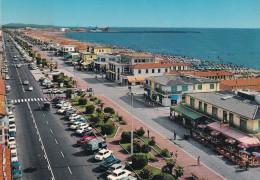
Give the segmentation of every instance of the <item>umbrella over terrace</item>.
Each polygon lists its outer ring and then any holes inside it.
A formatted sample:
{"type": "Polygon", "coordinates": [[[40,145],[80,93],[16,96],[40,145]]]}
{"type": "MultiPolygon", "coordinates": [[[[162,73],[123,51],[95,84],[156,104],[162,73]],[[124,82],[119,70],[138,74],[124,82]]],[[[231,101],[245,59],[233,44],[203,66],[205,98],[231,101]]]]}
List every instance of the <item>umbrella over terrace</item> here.
{"type": "Polygon", "coordinates": [[[242,149],[246,149],[250,147],[249,146],[245,144],[242,144],[242,143],[237,146],[242,149]]]}
{"type": "Polygon", "coordinates": [[[260,153],[256,152],[252,152],[252,156],[253,155],[256,157],[260,157],[260,153]]]}
{"type": "Polygon", "coordinates": [[[247,155],[251,154],[249,152],[244,150],[240,150],[239,152],[243,154],[249,154],[247,155]]]}
{"type": "Polygon", "coordinates": [[[221,133],[218,131],[212,131],[211,134],[213,136],[217,136],[221,133]]]}
{"type": "Polygon", "coordinates": [[[206,125],[201,124],[196,127],[203,129],[204,129],[208,126],[206,125]]]}
{"type": "Polygon", "coordinates": [[[225,142],[230,144],[234,144],[236,141],[232,139],[226,139],[225,142]]]}

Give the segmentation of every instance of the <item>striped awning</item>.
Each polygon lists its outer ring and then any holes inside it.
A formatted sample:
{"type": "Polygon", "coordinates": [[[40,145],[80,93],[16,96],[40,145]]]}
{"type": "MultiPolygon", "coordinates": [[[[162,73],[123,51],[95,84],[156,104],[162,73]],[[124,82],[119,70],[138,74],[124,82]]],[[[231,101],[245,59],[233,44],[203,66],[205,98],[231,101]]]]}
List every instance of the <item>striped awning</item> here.
{"type": "Polygon", "coordinates": [[[141,82],[145,81],[145,78],[143,77],[136,77],[135,80],[136,78],[136,82],[141,82]]]}
{"type": "Polygon", "coordinates": [[[135,82],[136,81],[134,77],[128,77],[128,81],[131,82],[135,82]]]}

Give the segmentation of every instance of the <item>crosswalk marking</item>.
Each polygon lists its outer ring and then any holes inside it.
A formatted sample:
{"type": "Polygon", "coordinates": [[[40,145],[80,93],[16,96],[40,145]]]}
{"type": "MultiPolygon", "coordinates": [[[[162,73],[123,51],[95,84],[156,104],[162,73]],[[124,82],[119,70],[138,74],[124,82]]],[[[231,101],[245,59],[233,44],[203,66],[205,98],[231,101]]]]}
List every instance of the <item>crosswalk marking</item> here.
{"type": "Polygon", "coordinates": [[[16,103],[33,102],[35,102],[39,101],[37,102],[44,101],[50,101],[46,98],[27,98],[23,99],[15,99],[11,100],[11,103],[17,104],[16,103]]]}

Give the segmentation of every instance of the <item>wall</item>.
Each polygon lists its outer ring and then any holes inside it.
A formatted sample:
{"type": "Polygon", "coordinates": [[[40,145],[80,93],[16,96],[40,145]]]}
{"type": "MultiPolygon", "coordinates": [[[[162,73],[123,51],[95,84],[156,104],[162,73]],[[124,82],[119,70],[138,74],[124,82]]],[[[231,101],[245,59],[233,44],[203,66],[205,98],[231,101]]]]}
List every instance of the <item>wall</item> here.
{"type": "Polygon", "coordinates": [[[210,92],[219,91],[219,83],[203,83],[205,84],[201,84],[202,85],[202,89],[200,90],[198,89],[198,85],[200,85],[200,84],[196,84],[193,92],[210,92]],[[210,84],[214,84],[214,89],[210,89],[210,84]]]}

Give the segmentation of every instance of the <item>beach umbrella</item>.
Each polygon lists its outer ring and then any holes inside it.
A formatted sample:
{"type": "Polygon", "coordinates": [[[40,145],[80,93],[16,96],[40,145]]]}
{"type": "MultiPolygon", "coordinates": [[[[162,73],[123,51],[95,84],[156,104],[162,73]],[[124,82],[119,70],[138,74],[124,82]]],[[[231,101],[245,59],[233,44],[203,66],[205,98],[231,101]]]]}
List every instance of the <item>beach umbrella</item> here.
{"type": "Polygon", "coordinates": [[[230,144],[234,144],[236,141],[232,139],[226,139],[225,142],[230,144]]]}
{"type": "Polygon", "coordinates": [[[256,157],[260,157],[260,153],[257,152],[253,152],[252,155],[254,155],[256,157]]]}
{"type": "Polygon", "coordinates": [[[239,152],[243,154],[250,154],[250,153],[244,150],[240,150],[239,152]]]}
{"type": "Polygon", "coordinates": [[[203,129],[207,127],[207,125],[206,125],[201,124],[196,127],[203,129]]]}
{"type": "Polygon", "coordinates": [[[211,135],[216,136],[217,136],[221,133],[218,131],[213,131],[212,130],[211,135]]]}
{"type": "Polygon", "coordinates": [[[246,149],[250,147],[249,146],[244,144],[239,144],[238,147],[242,149],[246,149]]]}

